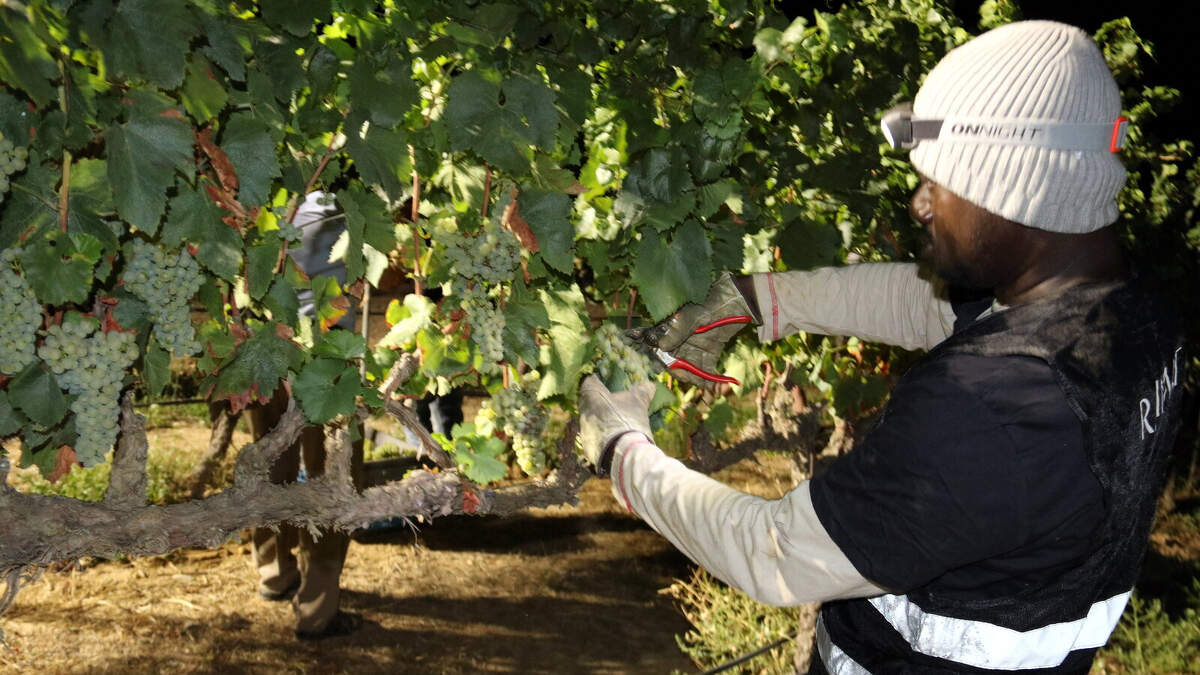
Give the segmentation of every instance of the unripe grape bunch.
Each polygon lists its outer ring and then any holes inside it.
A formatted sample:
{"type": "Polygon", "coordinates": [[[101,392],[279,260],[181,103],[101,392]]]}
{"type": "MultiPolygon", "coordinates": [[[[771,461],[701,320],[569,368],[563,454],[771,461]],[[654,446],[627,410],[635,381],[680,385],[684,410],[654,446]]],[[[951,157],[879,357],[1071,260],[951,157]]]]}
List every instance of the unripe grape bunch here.
{"type": "Polygon", "coordinates": [[[500,362],[504,359],[503,343],[502,339],[505,322],[503,314],[499,312],[487,295],[485,288],[479,282],[469,286],[454,283],[455,293],[461,298],[462,306],[471,329],[471,340],[476,344],[482,356],[481,372],[485,374],[496,374],[500,372],[500,362]]]}
{"type": "Polygon", "coordinates": [[[139,352],[133,333],[99,330],[97,320],[70,314],[63,323],[48,328],[38,354],[50,368],[60,385],[76,397],[69,405],[75,416],[77,439],[74,447],[78,458],[86,467],[100,463],[115,441],[119,418],[119,396],[126,371],[136,359],[139,352]]]}
{"type": "Polygon", "coordinates": [[[132,245],[132,254],[122,278],[126,288],[147,304],[152,315],[155,337],[162,346],[176,356],[187,356],[199,350],[200,345],[194,338],[194,331],[190,319],[190,301],[203,283],[204,275],[193,257],[185,250],[175,253],[141,240],[135,240],[132,245]]]}
{"type": "Polygon", "coordinates": [[[28,148],[15,146],[13,142],[0,133],[0,202],[3,202],[5,194],[11,189],[10,176],[23,171],[26,167],[28,156],[28,148]]]}
{"type": "Polygon", "coordinates": [[[546,408],[537,401],[536,393],[540,384],[538,371],[531,371],[520,380],[500,390],[491,398],[483,403],[476,419],[476,426],[484,426],[487,421],[501,430],[511,441],[518,466],[529,476],[540,474],[546,466],[548,444],[543,437],[549,418],[546,408]]]}
{"type": "Polygon", "coordinates": [[[6,250],[0,257],[0,374],[11,375],[18,373],[35,360],[36,333],[42,322],[41,307],[27,282],[14,268],[17,252],[16,248],[6,250]]]}
{"type": "Polygon", "coordinates": [[[595,333],[595,344],[597,355],[595,370],[598,377],[612,390],[626,390],[634,384],[652,379],[653,375],[653,368],[649,359],[645,354],[634,349],[624,339],[621,331],[615,324],[607,323],[600,326],[595,333]]]}
{"type": "Polygon", "coordinates": [[[436,242],[444,246],[446,258],[455,274],[466,279],[492,285],[511,281],[521,259],[521,244],[513,234],[495,222],[489,220],[479,232],[473,235],[465,235],[449,223],[438,227],[434,235],[436,242]]]}

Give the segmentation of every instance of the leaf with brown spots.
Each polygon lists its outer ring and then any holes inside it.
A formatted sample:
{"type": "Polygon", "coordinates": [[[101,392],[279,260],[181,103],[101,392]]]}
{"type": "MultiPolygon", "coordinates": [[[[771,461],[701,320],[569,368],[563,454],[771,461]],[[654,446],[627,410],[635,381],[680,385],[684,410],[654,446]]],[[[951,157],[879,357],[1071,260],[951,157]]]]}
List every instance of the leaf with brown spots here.
{"type": "Polygon", "coordinates": [[[226,153],[212,141],[212,128],[206,128],[196,133],[196,142],[208,158],[222,187],[231,195],[235,195],[239,188],[239,182],[234,165],[226,153]]]}
{"type": "Polygon", "coordinates": [[[537,238],[528,222],[521,217],[516,191],[514,189],[512,200],[506,208],[503,216],[502,221],[514,234],[525,248],[532,253],[536,253],[541,249],[537,238]]]}

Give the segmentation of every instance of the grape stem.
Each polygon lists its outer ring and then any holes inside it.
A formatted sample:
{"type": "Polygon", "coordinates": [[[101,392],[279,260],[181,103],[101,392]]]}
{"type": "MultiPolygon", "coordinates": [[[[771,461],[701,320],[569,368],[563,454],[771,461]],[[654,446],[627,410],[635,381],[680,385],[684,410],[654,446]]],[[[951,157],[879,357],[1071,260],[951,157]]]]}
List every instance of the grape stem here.
{"type": "Polygon", "coordinates": [[[68,150],[64,149],[63,154],[62,181],[59,192],[59,218],[60,230],[64,232],[67,231],[68,224],[69,204],[69,188],[71,169],[72,156],[68,150]]]}
{"type": "Polygon", "coordinates": [[[492,169],[490,164],[485,164],[486,172],[483,199],[483,203],[481,209],[481,217],[486,219],[490,200],[490,194],[492,186],[492,169]]]}
{"type": "Polygon", "coordinates": [[[413,269],[414,293],[418,296],[423,296],[423,289],[420,259],[420,238],[418,225],[420,200],[421,196],[421,185],[416,162],[415,147],[410,144],[409,149],[410,162],[412,166],[412,187],[413,193],[410,219],[413,239],[413,269]]]}
{"type": "MultiPolygon", "coordinates": [[[[310,193],[329,162],[332,158],[334,153],[333,149],[338,139],[338,134],[336,133],[331,136],[330,141],[316,169],[310,177],[305,186],[302,197],[310,193]]],[[[285,217],[286,222],[292,224],[300,206],[295,202],[290,207],[285,217]]]]}

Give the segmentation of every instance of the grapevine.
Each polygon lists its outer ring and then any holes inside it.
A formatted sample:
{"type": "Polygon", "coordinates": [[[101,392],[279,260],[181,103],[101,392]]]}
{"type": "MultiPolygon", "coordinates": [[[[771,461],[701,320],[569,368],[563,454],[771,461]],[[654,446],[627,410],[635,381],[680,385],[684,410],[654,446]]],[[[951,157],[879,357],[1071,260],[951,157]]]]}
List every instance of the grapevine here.
{"type": "Polygon", "coordinates": [[[0,202],[3,202],[5,194],[10,190],[10,176],[25,169],[28,156],[28,148],[15,146],[11,140],[4,137],[3,133],[0,133],[0,202]]]}
{"type": "Polygon", "coordinates": [[[78,436],[75,447],[77,457],[86,467],[100,463],[114,442],[118,431],[119,395],[126,371],[138,357],[138,350],[133,333],[99,330],[96,320],[73,314],[61,323],[47,329],[44,341],[38,352],[65,389],[76,398],[70,403],[78,436]]]}
{"type": "Polygon", "coordinates": [[[203,283],[204,276],[197,263],[186,250],[173,254],[152,244],[136,239],[133,243],[133,255],[123,276],[125,287],[149,306],[155,326],[155,336],[163,347],[177,356],[194,354],[201,346],[194,340],[194,331],[190,321],[190,300],[203,283]]]}
{"type": "Polygon", "coordinates": [[[654,376],[650,360],[645,354],[634,349],[624,340],[621,331],[613,324],[604,324],[595,332],[595,341],[597,356],[595,371],[608,388],[615,390],[625,390],[634,384],[649,380],[654,376]]]}
{"type": "Polygon", "coordinates": [[[490,426],[500,429],[511,440],[518,466],[528,475],[536,475],[545,469],[548,444],[543,437],[549,417],[547,410],[538,401],[536,395],[539,384],[538,371],[531,371],[515,383],[498,391],[492,398],[484,402],[475,422],[477,427],[486,428],[490,426]]]}
{"type": "Polygon", "coordinates": [[[16,257],[16,249],[9,249],[0,256],[0,311],[5,312],[0,325],[0,373],[11,375],[18,373],[35,359],[36,332],[41,323],[41,308],[26,280],[12,268],[16,257]]]}

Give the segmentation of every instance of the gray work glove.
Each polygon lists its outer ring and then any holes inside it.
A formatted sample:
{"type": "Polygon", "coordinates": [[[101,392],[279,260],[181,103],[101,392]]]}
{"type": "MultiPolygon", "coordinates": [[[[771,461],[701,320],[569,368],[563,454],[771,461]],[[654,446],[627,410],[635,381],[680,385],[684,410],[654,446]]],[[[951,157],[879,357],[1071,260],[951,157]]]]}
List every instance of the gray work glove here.
{"type": "MultiPolygon", "coordinates": [[[[690,362],[704,371],[716,373],[719,359],[727,343],[744,327],[746,323],[732,323],[697,334],[696,329],[730,317],[749,316],[755,325],[761,323],[757,309],[743,295],[734,282],[731,274],[725,272],[710,288],[706,299],[700,304],[688,303],[673,315],[652,327],[627,331],[627,338],[651,348],[658,348],[690,362]]],[[[671,374],[678,379],[691,384],[708,388],[715,387],[714,383],[682,370],[672,370],[671,374]]]]}
{"type": "Polygon", "coordinates": [[[653,381],[641,382],[628,391],[613,393],[594,375],[590,375],[581,383],[579,404],[580,418],[580,439],[584,456],[598,475],[607,475],[611,466],[613,447],[620,436],[630,432],[637,432],[653,439],[647,410],[657,387],[653,381]]]}

